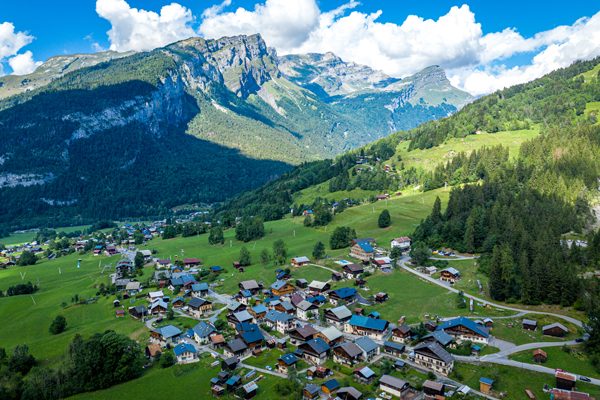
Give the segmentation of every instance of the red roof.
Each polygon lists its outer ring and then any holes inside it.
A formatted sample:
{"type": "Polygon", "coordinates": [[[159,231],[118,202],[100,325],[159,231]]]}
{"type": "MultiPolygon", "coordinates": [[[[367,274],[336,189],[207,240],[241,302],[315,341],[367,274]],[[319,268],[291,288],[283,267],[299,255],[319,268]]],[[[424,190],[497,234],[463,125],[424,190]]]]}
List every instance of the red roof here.
{"type": "Polygon", "coordinates": [[[200,264],[203,262],[200,259],[196,258],[185,258],[184,260],[184,264],[200,264]]]}

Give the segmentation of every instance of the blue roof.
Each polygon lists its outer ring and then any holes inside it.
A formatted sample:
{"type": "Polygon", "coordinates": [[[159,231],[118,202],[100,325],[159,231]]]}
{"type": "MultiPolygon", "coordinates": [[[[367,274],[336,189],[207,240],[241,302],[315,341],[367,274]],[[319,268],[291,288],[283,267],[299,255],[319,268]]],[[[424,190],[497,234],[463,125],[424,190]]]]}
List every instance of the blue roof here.
{"type": "Polygon", "coordinates": [[[394,349],[398,351],[404,351],[405,347],[405,345],[403,344],[390,341],[385,341],[384,343],[384,347],[386,347],[394,349]]]}
{"type": "Polygon", "coordinates": [[[248,298],[252,297],[252,293],[248,290],[241,290],[240,293],[242,296],[243,297],[248,298]]]}
{"type": "Polygon", "coordinates": [[[203,320],[196,325],[192,328],[193,332],[199,336],[200,338],[204,338],[209,336],[211,333],[215,332],[215,330],[213,326],[203,320]]]}
{"type": "Polygon", "coordinates": [[[356,296],[357,292],[356,288],[342,287],[344,288],[340,288],[333,291],[339,298],[344,299],[350,298],[356,296]]]}
{"type": "Polygon", "coordinates": [[[256,324],[244,323],[239,325],[241,338],[247,343],[254,343],[259,341],[264,340],[264,337],[258,326],[256,324]]]}
{"type": "Polygon", "coordinates": [[[481,349],[482,348],[478,345],[472,345],[471,348],[472,350],[477,351],[479,352],[481,349]]]}
{"type": "Polygon", "coordinates": [[[165,338],[171,338],[179,335],[183,332],[180,329],[172,325],[168,325],[163,327],[157,329],[157,330],[160,334],[162,336],[165,338]]]}
{"type": "Polygon", "coordinates": [[[286,353],[288,354],[285,354],[278,359],[282,360],[287,366],[295,364],[299,360],[297,356],[295,354],[291,353],[286,353]]]}
{"type": "Polygon", "coordinates": [[[276,277],[279,281],[279,279],[283,279],[287,274],[283,271],[277,273],[276,277]]]}
{"type": "Polygon", "coordinates": [[[489,337],[488,331],[473,321],[465,317],[460,317],[450,320],[446,321],[440,325],[437,326],[436,330],[440,330],[449,329],[459,326],[463,326],[471,330],[481,336],[485,338],[489,337]]]}
{"type": "Polygon", "coordinates": [[[174,286],[183,286],[184,283],[182,278],[180,277],[176,277],[178,278],[172,278],[171,280],[171,284],[174,286]]]}
{"type": "Polygon", "coordinates": [[[196,349],[192,344],[186,343],[182,343],[175,346],[174,351],[175,355],[178,356],[186,352],[196,353],[196,349]]]}
{"type": "Polygon", "coordinates": [[[307,301],[311,303],[316,303],[314,302],[322,303],[326,301],[326,297],[324,295],[320,294],[316,296],[307,297],[306,300],[307,301]]]}
{"type": "Polygon", "coordinates": [[[340,387],[340,386],[339,382],[335,379],[330,379],[322,384],[322,386],[324,386],[330,391],[334,390],[340,387]]]}
{"type": "Polygon", "coordinates": [[[384,331],[388,325],[388,321],[381,319],[375,319],[363,316],[357,315],[353,315],[348,323],[353,326],[356,326],[364,328],[369,329],[380,331],[384,331]]]}
{"type": "Polygon", "coordinates": [[[277,322],[286,322],[294,318],[290,315],[276,310],[271,310],[266,313],[265,319],[270,321],[277,322]]]}
{"type": "Polygon", "coordinates": [[[266,306],[264,304],[260,304],[253,307],[252,308],[253,311],[258,314],[265,313],[268,311],[266,306]]]}
{"type": "Polygon", "coordinates": [[[285,286],[287,282],[282,280],[278,280],[271,285],[271,289],[279,290],[280,289],[285,286]]]}
{"type": "Polygon", "coordinates": [[[184,298],[180,296],[175,298],[170,302],[174,303],[178,301],[182,301],[185,302],[184,298]]]}
{"type": "Polygon", "coordinates": [[[359,370],[358,372],[366,378],[368,379],[369,378],[375,375],[375,372],[368,367],[365,366],[365,367],[359,370]]]}
{"type": "Polygon", "coordinates": [[[368,253],[370,253],[374,252],[374,250],[370,243],[367,241],[359,241],[356,243],[360,246],[362,250],[368,253]]]}
{"type": "Polygon", "coordinates": [[[203,283],[197,283],[192,285],[191,287],[192,291],[203,291],[208,290],[208,284],[205,282],[201,282],[203,283]]]}
{"type": "Polygon", "coordinates": [[[238,375],[235,375],[231,377],[226,381],[226,385],[232,386],[233,385],[237,384],[241,379],[242,378],[238,375]]]}
{"type": "Polygon", "coordinates": [[[211,271],[219,271],[223,270],[223,268],[219,266],[212,266],[210,267],[211,271]]]}
{"type": "Polygon", "coordinates": [[[493,379],[484,377],[481,377],[480,380],[480,382],[485,384],[492,385],[494,381],[493,379]]]}
{"type": "Polygon", "coordinates": [[[372,311],[369,315],[370,316],[377,319],[378,318],[380,318],[380,313],[376,311],[372,311]]]}
{"type": "Polygon", "coordinates": [[[358,346],[364,351],[368,353],[372,351],[378,349],[379,345],[371,339],[365,336],[356,339],[354,343],[358,346]]]}
{"type": "Polygon", "coordinates": [[[315,338],[310,340],[305,343],[307,345],[313,349],[318,353],[323,353],[327,352],[330,348],[330,347],[323,339],[319,338],[315,338]]]}

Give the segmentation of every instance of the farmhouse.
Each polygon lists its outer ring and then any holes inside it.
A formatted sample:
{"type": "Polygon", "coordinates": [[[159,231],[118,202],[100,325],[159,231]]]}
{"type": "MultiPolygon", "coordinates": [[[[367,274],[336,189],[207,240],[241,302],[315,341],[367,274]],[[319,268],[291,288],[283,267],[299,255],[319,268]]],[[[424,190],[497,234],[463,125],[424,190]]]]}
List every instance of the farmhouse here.
{"type": "Polygon", "coordinates": [[[410,237],[404,236],[402,237],[396,238],[391,241],[390,246],[392,249],[395,248],[399,248],[403,251],[407,251],[409,250],[411,245],[411,241],[410,237]]]}
{"type": "Polygon", "coordinates": [[[350,256],[364,262],[368,262],[373,258],[375,254],[375,250],[368,241],[358,241],[350,248],[350,256]]]}
{"type": "Polygon", "coordinates": [[[291,259],[291,265],[295,267],[300,267],[309,264],[310,262],[309,258],[304,256],[300,256],[302,257],[295,257],[291,259]]]}
{"type": "Polygon", "coordinates": [[[186,343],[182,343],[175,346],[174,351],[176,358],[178,363],[183,364],[189,363],[193,362],[197,360],[197,353],[196,349],[192,344],[186,343]]]}
{"type": "Polygon", "coordinates": [[[446,376],[453,370],[454,359],[450,353],[449,353],[438,344],[434,342],[420,344],[414,348],[415,359],[415,363],[423,367],[433,370],[446,376]]]}
{"type": "Polygon", "coordinates": [[[209,288],[207,283],[203,282],[204,283],[198,283],[192,284],[191,288],[191,292],[193,296],[198,297],[203,297],[208,295],[209,288]]]}
{"type": "Polygon", "coordinates": [[[157,328],[151,331],[150,335],[150,339],[151,343],[155,343],[159,344],[164,347],[168,344],[172,344],[177,342],[182,332],[180,329],[172,325],[168,325],[163,327],[157,328]]]}
{"type": "Polygon", "coordinates": [[[305,343],[301,344],[298,348],[301,350],[303,358],[304,358],[309,362],[316,365],[323,363],[327,360],[327,356],[330,350],[330,346],[321,338],[316,338],[310,340],[305,343]]]}
{"type": "Polygon", "coordinates": [[[412,336],[412,331],[410,326],[406,325],[401,325],[392,330],[392,335],[391,337],[392,341],[402,343],[406,343],[410,341],[412,336]]]}
{"type": "Polygon", "coordinates": [[[390,394],[397,397],[402,398],[404,394],[409,388],[409,384],[405,381],[395,377],[388,375],[383,375],[379,381],[379,387],[382,391],[390,394]]]}
{"type": "Polygon", "coordinates": [[[299,360],[299,359],[295,354],[291,353],[287,353],[282,356],[278,359],[277,370],[281,373],[288,374],[289,369],[294,366],[299,360]]]}
{"type": "Polygon", "coordinates": [[[383,351],[386,353],[396,357],[400,357],[402,353],[404,353],[405,349],[405,345],[390,341],[385,341],[384,344],[383,351]]]}
{"type": "Polygon", "coordinates": [[[150,307],[150,313],[153,315],[165,314],[167,312],[168,308],[168,304],[164,301],[160,299],[153,302],[150,307]]]}
{"type": "Polygon", "coordinates": [[[354,288],[345,287],[341,288],[329,292],[329,302],[335,306],[345,304],[350,304],[356,300],[357,290],[354,288]]]}
{"type": "Polygon", "coordinates": [[[388,327],[389,323],[388,321],[381,319],[375,319],[357,315],[353,315],[349,321],[345,324],[344,329],[346,333],[362,336],[367,336],[376,340],[382,340],[385,333],[388,327]]]}
{"type": "Polygon", "coordinates": [[[190,313],[197,318],[199,318],[211,312],[213,308],[213,305],[211,301],[202,298],[192,297],[188,304],[188,308],[190,313]]]}
{"type": "Polygon", "coordinates": [[[324,310],[324,317],[327,323],[335,326],[339,329],[343,329],[345,323],[351,318],[352,314],[350,310],[345,306],[340,306],[335,308],[324,310]]]}
{"type": "Polygon", "coordinates": [[[342,333],[336,327],[331,326],[326,328],[325,328],[316,334],[315,337],[323,339],[326,343],[332,346],[343,341],[344,338],[342,333]]]}
{"type": "Polygon", "coordinates": [[[304,300],[297,304],[296,313],[298,318],[303,320],[307,320],[314,316],[314,315],[318,315],[318,311],[319,307],[316,305],[306,300],[304,300]]]}
{"type": "Polygon", "coordinates": [[[552,323],[554,324],[549,324],[542,327],[542,331],[544,335],[552,336],[557,337],[562,337],[568,334],[569,330],[563,325],[559,323],[552,323]]]}
{"type": "Polygon", "coordinates": [[[441,271],[440,276],[440,280],[448,282],[452,284],[454,284],[456,281],[460,279],[460,272],[456,269],[452,267],[450,267],[441,271]]]}
{"type": "Polygon", "coordinates": [[[244,355],[248,352],[248,347],[241,338],[235,338],[226,343],[224,349],[224,354],[229,357],[240,357],[244,355]]]}
{"type": "Polygon", "coordinates": [[[443,330],[450,335],[454,337],[457,342],[468,341],[479,343],[488,343],[489,335],[487,329],[477,324],[473,321],[465,317],[459,317],[447,321],[439,325],[436,329],[438,331],[443,330]]]}

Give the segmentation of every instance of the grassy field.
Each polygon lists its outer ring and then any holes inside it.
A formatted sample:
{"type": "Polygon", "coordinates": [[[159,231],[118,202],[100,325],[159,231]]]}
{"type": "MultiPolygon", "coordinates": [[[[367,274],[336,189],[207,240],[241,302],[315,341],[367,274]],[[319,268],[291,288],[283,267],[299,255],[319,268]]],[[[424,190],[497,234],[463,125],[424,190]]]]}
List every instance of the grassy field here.
{"type": "MultiPolygon", "coordinates": [[[[475,389],[479,390],[479,381],[480,377],[488,377],[495,381],[493,388],[495,397],[504,392],[504,398],[517,400],[526,399],[525,389],[529,389],[533,391],[538,399],[547,399],[548,395],[542,391],[545,383],[554,388],[555,383],[552,375],[500,365],[492,364],[485,364],[477,365],[461,363],[455,363],[455,367],[451,377],[475,389]]],[[[577,383],[578,390],[589,393],[597,398],[600,394],[600,388],[589,384],[577,383]]]]}
{"type": "Polygon", "coordinates": [[[598,64],[592,69],[581,74],[581,76],[583,76],[585,82],[590,82],[592,79],[597,77],[599,72],[600,72],[600,64],[598,64]]]}
{"type": "MultiPolygon", "coordinates": [[[[568,347],[568,352],[564,351],[562,347],[551,347],[542,349],[548,354],[548,359],[543,365],[550,368],[559,368],[576,374],[590,376],[598,376],[599,371],[594,368],[585,350],[580,346],[575,346],[573,347],[568,347]]],[[[525,363],[534,363],[532,355],[532,351],[524,351],[510,356],[511,359],[525,363]]]]}
{"type": "MultiPolygon", "coordinates": [[[[0,239],[0,243],[7,245],[15,245],[30,242],[34,240],[37,233],[36,231],[25,231],[27,232],[12,233],[8,236],[0,239]]],[[[62,232],[69,233],[77,231],[82,231],[90,226],[88,225],[83,225],[81,226],[63,227],[57,228],[53,228],[58,232],[62,232]]]]}
{"type": "Polygon", "coordinates": [[[533,342],[554,342],[566,340],[572,340],[581,335],[576,326],[556,317],[538,315],[534,314],[529,314],[515,319],[496,319],[491,333],[498,338],[512,342],[518,345],[533,342]],[[558,321],[570,330],[569,334],[563,338],[560,338],[542,335],[541,328],[544,325],[553,323],[558,321]],[[532,331],[522,329],[522,318],[536,320],[538,323],[538,330],[532,331]]]}

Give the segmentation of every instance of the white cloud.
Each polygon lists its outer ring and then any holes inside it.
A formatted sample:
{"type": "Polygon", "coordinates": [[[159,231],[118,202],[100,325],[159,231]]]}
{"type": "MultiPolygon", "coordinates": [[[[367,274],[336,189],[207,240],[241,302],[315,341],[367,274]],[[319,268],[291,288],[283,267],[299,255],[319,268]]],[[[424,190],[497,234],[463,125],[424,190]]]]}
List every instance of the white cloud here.
{"type": "Polygon", "coordinates": [[[42,63],[34,61],[32,51],[26,51],[25,53],[19,54],[10,58],[8,62],[12,70],[14,75],[24,75],[32,73],[42,63]]]}
{"type": "Polygon", "coordinates": [[[108,32],[111,50],[120,51],[143,51],[153,49],[196,35],[191,25],[194,18],[190,10],[177,3],[172,3],[162,7],[159,13],[130,7],[126,0],[96,0],[96,10],[97,14],[111,23],[111,28],[108,32]]]}

